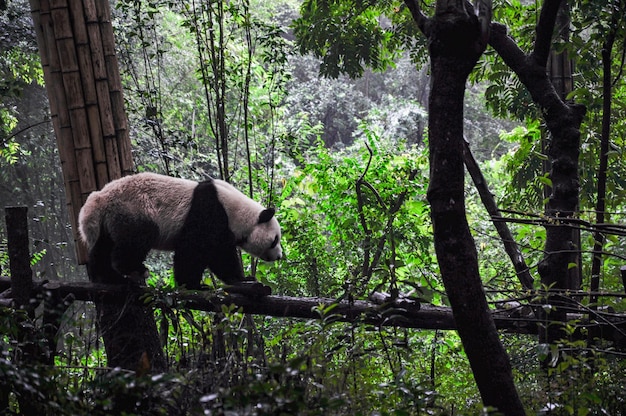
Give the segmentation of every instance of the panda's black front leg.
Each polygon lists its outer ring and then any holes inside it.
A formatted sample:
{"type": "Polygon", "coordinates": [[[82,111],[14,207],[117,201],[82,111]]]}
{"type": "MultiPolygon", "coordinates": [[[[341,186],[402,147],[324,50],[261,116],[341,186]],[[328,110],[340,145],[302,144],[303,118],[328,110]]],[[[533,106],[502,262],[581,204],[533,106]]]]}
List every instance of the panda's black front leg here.
{"type": "Polygon", "coordinates": [[[202,275],[206,266],[202,261],[202,258],[196,254],[177,250],[174,255],[174,275],[177,285],[184,286],[188,289],[200,289],[202,279],[202,275]]]}
{"type": "Polygon", "coordinates": [[[246,280],[243,273],[240,257],[235,244],[223,244],[218,248],[207,258],[209,269],[223,282],[230,285],[236,285],[246,280]]]}
{"type": "Polygon", "coordinates": [[[207,267],[222,281],[227,284],[235,285],[245,280],[241,266],[239,256],[235,245],[226,243],[210,247],[195,240],[181,241],[176,248],[174,255],[174,276],[178,285],[184,285],[189,289],[197,289],[201,288],[202,274],[207,267]]]}

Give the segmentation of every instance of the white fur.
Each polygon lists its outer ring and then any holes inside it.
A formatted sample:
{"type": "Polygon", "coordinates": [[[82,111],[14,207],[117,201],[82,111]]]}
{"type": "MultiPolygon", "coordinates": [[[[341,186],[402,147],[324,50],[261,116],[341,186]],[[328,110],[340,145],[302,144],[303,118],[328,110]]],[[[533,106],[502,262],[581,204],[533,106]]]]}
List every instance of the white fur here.
{"type": "Polygon", "coordinates": [[[279,242],[281,237],[281,230],[278,222],[274,216],[268,222],[260,224],[258,222],[259,216],[265,208],[260,204],[245,195],[227,182],[217,179],[213,181],[216,188],[219,201],[224,207],[229,219],[229,226],[237,240],[245,240],[241,247],[245,251],[267,261],[273,261],[282,258],[282,249],[280,243],[273,247],[270,246],[277,235],[279,242]]]}
{"type": "Polygon", "coordinates": [[[159,225],[160,240],[155,248],[165,250],[173,250],[172,241],[182,226],[189,211],[194,190],[198,182],[150,173],[141,173],[136,175],[127,176],[107,184],[102,190],[92,193],[88,198],[79,215],[79,230],[82,238],[89,248],[93,247],[99,236],[101,224],[108,228],[109,224],[118,220],[120,215],[145,215],[159,225]]]}

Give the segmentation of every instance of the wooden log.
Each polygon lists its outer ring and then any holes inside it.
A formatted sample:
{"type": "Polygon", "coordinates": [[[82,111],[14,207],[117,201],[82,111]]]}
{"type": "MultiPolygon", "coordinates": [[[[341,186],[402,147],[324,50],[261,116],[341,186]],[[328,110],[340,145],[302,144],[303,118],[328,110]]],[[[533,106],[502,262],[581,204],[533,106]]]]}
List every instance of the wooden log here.
{"type": "MultiPolygon", "coordinates": [[[[119,171],[121,176],[132,173],[134,164],[132,158],[127,117],[125,112],[121,78],[119,72],[119,66],[115,50],[115,45],[114,36],[111,24],[101,24],[105,22],[110,23],[111,19],[110,12],[108,4],[96,3],[96,12],[100,26],[102,42],[102,52],[104,56],[110,99],[111,112],[115,126],[116,146],[110,146],[110,150],[114,148],[118,151],[117,162],[109,161],[109,171],[119,171]]],[[[111,175],[112,179],[117,176],[111,175]]]]}
{"type": "Polygon", "coordinates": [[[96,85],[98,104],[100,111],[102,130],[102,134],[103,138],[111,137],[115,136],[116,127],[112,112],[108,83],[106,79],[99,80],[96,80],[96,85]]]}
{"type": "Polygon", "coordinates": [[[92,62],[91,51],[88,44],[77,44],[76,49],[78,64],[81,75],[82,86],[84,94],[84,103],[86,107],[97,105],[97,95],[95,85],[94,72],[92,62]]]}
{"type": "MultiPolygon", "coordinates": [[[[112,29],[110,8],[109,3],[100,1],[99,0],[95,0],[95,4],[96,20],[100,23],[103,28],[107,27],[110,28],[112,35],[112,29]]],[[[113,44],[112,50],[114,55],[115,48],[113,44]]],[[[108,34],[104,36],[108,38],[108,34]]],[[[110,39],[113,40],[112,36],[110,39]]]]}
{"type": "MultiPolygon", "coordinates": [[[[369,301],[357,300],[353,302],[339,301],[329,298],[300,298],[285,296],[246,296],[226,287],[215,291],[196,291],[178,290],[167,293],[169,308],[172,300],[175,307],[201,310],[209,312],[221,312],[223,305],[235,305],[241,308],[244,313],[281,317],[290,317],[304,319],[320,319],[319,310],[334,305],[328,312],[327,316],[332,315],[331,320],[379,326],[392,326],[421,329],[456,330],[456,325],[450,308],[423,304],[419,307],[415,305],[409,305],[409,299],[403,299],[404,307],[387,304],[380,305],[369,301]]],[[[117,285],[77,282],[49,281],[35,288],[35,291],[53,291],[62,298],[70,297],[79,301],[92,301],[96,299],[119,308],[131,301],[136,304],[146,306],[146,298],[156,302],[152,305],[158,308],[162,291],[134,285],[117,285]]],[[[616,343],[623,348],[626,337],[626,320],[624,315],[598,312],[591,321],[587,316],[590,311],[580,310],[571,310],[567,315],[569,320],[576,323],[578,336],[584,339],[583,329],[599,329],[602,338],[616,343]]],[[[540,324],[546,324],[532,316],[531,305],[521,305],[515,308],[490,310],[497,328],[512,333],[536,335],[540,324]]],[[[8,277],[0,277],[0,292],[9,289],[11,282],[8,277]]]]}
{"type": "Polygon", "coordinates": [[[89,42],[94,70],[94,76],[96,80],[106,80],[107,78],[106,66],[103,49],[101,33],[99,24],[97,22],[93,23],[88,23],[87,25],[89,37],[89,42]]]}
{"type": "Polygon", "coordinates": [[[265,285],[259,282],[255,281],[245,281],[235,285],[228,285],[224,287],[225,291],[232,294],[239,294],[247,296],[256,297],[263,297],[271,295],[271,287],[265,285]]]}
{"type": "Polygon", "coordinates": [[[86,26],[86,19],[84,18],[85,14],[83,8],[83,2],[80,0],[69,0],[68,5],[70,13],[70,17],[72,25],[74,42],[78,45],[84,45],[88,44],[88,38],[86,26]]]}
{"type": "Polygon", "coordinates": [[[103,138],[106,151],[107,159],[107,166],[109,174],[112,180],[114,178],[119,178],[123,176],[123,175],[120,163],[120,154],[118,148],[118,144],[116,136],[107,136],[103,138]]]}
{"type": "MultiPolygon", "coordinates": [[[[56,45],[60,63],[63,73],[71,73],[79,71],[78,60],[76,52],[76,47],[72,38],[63,38],[62,39],[56,38],[56,45]]],[[[70,108],[74,108],[82,106],[82,92],[76,96],[68,97],[70,104],[70,108]],[[74,103],[70,100],[81,100],[79,103],[74,103]]]]}
{"type": "MultiPolygon", "coordinates": [[[[70,223],[73,230],[78,230],[78,214],[82,204],[78,205],[71,202],[74,201],[80,201],[82,193],[79,182],[77,180],[66,184],[66,194],[68,210],[70,214],[70,223]]],[[[74,235],[75,246],[79,263],[86,263],[87,258],[87,250],[86,248],[80,239],[77,232],[72,235],[74,235]]]]}
{"type": "MultiPolygon", "coordinates": [[[[358,300],[353,302],[343,301],[338,302],[330,298],[301,298],[285,296],[248,296],[236,293],[229,293],[228,287],[215,291],[198,291],[178,290],[168,293],[168,297],[174,299],[175,304],[181,307],[219,313],[223,305],[235,305],[242,308],[244,313],[265,315],[277,317],[289,317],[305,319],[320,319],[319,309],[335,305],[329,312],[337,321],[352,322],[358,321],[366,324],[426,329],[455,330],[456,326],[450,308],[427,305],[404,307],[396,307],[392,305],[379,305],[368,301],[358,300]]],[[[158,292],[150,288],[139,288],[135,285],[115,285],[86,282],[74,282],[48,281],[40,289],[57,291],[63,299],[69,295],[80,301],[90,301],[94,299],[119,305],[127,302],[129,293],[134,293],[134,301],[144,305],[146,297],[158,301],[158,292]]],[[[523,319],[513,319],[507,315],[514,316],[514,311],[498,310],[492,312],[498,328],[516,333],[535,334],[537,329],[537,322],[531,318],[523,319]]],[[[8,280],[0,277],[0,290],[8,287],[8,280]]]]}
{"type": "MultiPolygon", "coordinates": [[[[96,0],[84,0],[80,3],[82,3],[84,15],[85,22],[90,23],[99,23],[97,13],[96,4],[96,0]]],[[[75,1],[77,0],[70,0],[75,1]]]]}
{"type": "Polygon", "coordinates": [[[120,168],[123,176],[128,175],[134,173],[134,161],[133,161],[131,144],[128,127],[118,130],[117,135],[117,139],[120,155],[120,168]]]}
{"type": "Polygon", "coordinates": [[[54,29],[55,39],[59,40],[64,39],[73,39],[73,33],[69,10],[65,1],[60,2],[56,0],[50,0],[50,11],[54,29]]]}
{"type": "Polygon", "coordinates": [[[67,8],[67,1],[65,0],[49,0],[50,8],[52,10],[59,8],[67,8]]]}

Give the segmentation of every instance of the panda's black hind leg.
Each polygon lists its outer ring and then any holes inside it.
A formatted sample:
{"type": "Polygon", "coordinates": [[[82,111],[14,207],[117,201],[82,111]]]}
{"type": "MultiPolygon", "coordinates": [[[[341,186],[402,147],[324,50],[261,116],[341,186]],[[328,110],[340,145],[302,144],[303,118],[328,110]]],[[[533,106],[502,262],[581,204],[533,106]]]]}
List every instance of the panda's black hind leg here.
{"type": "Polygon", "coordinates": [[[124,283],[125,279],[124,276],[117,272],[112,268],[111,253],[113,247],[113,243],[109,236],[102,233],[100,237],[89,252],[88,257],[87,269],[90,280],[96,283],[108,283],[119,284],[124,283]]]}
{"type": "Polygon", "coordinates": [[[158,227],[150,221],[140,223],[136,222],[132,224],[128,224],[119,235],[112,233],[111,237],[113,241],[113,245],[111,251],[111,265],[114,270],[121,275],[141,280],[146,277],[147,271],[144,262],[155,241],[158,237],[158,227]]]}

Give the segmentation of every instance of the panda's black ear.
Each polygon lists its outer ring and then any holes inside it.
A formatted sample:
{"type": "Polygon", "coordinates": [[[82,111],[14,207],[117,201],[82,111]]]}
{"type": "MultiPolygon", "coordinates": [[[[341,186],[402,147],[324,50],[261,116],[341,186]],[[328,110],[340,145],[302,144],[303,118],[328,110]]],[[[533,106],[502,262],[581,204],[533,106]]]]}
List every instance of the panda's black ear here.
{"type": "Polygon", "coordinates": [[[260,224],[265,223],[271,220],[275,213],[275,209],[273,208],[267,208],[269,209],[265,209],[260,213],[258,223],[260,224]]]}

